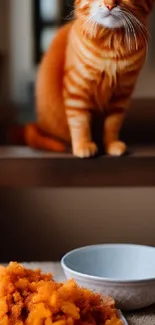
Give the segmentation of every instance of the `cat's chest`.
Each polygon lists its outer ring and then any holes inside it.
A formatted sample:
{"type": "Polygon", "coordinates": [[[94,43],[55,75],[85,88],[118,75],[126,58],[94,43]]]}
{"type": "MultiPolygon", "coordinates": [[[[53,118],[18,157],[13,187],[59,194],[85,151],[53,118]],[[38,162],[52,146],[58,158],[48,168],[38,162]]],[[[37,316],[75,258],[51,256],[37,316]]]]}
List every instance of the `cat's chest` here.
{"type": "Polygon", "coordinates": [[[144,47],[138,50],[134,49],[129,51],[125,46],[118,42],[114,43],[113,47],[107,46],[106,40],[101,42],[94,42],[86,38],[82,38],[73,30],[70,36],[68,50],[68,54],[67,58],[68,64],[70,67],[71,65],[77,69],[83,71],[83,75],[87,77],[92,78],[97,74],[105,72],[114,75],[120,73],[120,74],[127,70],[135,69],[135,65],[142,61],[142,58],[145,57],[146,50],[144,47]]]}
{"type": "Polygon", "coordinates": [[[75,50],[68,58],[68,66],[71,66],[82,73],[84,78],[91,79],[89,80],[95,79],[98,75],[102,75],[103,72],[108,74],[112,77],[114,77],[118,74],[122,74],[128,70],[134,69],[136,64],[139,60],[139,54],[135,53],[130,53],[130,55],[126,55],[124,58],[121,54],[119,56],[119,52],[115,53],[114,51],[108,51],[104,49],[100,51],[94,48],[94,50],[90,48],[80,46],[75,49],[75,50]]]}
{"type": "Polygon", "coordinates": [[[101,82],[103,78],[104,81],[105,79],[105,74],[107,77],[107,82],[110,87],[112,83],[113,84],[117,83],[118,79],[125,75],[129,72],[137,70],[140,66],[139,61],[140,61],[138,55],[134,54],[129,56],[125,58],[119,57],[115,57],[112,53],[111,55],[107,54],[107,56],[105,52],[101,54],[103,55],[94,56],[90,53],[78,55],[72,56],[72,67],[81,74],[81,77],[89,82],[93,82],[97,84],[101,82]]]}

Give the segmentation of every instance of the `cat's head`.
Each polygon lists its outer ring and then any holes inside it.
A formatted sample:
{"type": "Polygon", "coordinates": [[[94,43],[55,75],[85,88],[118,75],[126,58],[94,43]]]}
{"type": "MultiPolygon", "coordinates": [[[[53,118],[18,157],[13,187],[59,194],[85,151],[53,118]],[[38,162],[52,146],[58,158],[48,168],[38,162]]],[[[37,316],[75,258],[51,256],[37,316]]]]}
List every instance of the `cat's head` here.
{"type": "MultiPolygon", "coordinates": [[[[137,25],[137,29],[139,23],[144,21],[147,17],[151,11],[153,7],[154,0],[76,0],[75,2],[76,10],[76,14],[78,17],[82,17],[86,20],[107,28],[111,28],[111,29],[124,27],[128,28],[132,25],[137,25]]],[[[141,28],[139,24],[139,29],[141,28]]]]}

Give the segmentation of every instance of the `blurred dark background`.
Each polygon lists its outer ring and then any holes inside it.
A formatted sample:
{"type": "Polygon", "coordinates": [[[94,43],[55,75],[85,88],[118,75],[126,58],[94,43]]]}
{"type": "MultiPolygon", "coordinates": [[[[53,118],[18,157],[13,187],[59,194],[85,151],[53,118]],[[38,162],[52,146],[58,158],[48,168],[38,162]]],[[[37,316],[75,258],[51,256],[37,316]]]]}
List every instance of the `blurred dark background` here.
{"type": "Polygon", "coordinates": [[[55,34],[60,25],[66,23],[68,19],[71,19],[71,12],[73,9],[73,0],[5,0],[1,0],[0,5],[0,22],[1,26],[0,33],[0,116],[1,134],[5,123],[8,123],[9,120],[13,121],[15,120],[22,123],[31,120],[35,117],[34,112],[34,86],[37,69],[43,54],[47,49],[55,34]]]}

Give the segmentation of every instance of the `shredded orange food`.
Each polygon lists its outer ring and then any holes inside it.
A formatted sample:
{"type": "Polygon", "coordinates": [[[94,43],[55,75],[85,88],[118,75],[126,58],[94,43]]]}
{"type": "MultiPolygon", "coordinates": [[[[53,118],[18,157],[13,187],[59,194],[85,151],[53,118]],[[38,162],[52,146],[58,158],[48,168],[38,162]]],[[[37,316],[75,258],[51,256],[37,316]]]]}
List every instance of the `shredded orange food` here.
{"type": "Polygon", "coordinates": [[[64,283],[58,283],[54,281],[51,274],[42,274],[40,270],[31,270],[25,269],[21,264],[11,262],[6,268],[0,266],[0,325],[123,325],[122,321],[118,319],[114,302],[111,298],[101,297],[101,295],[93,293],[93,292],[87,289],[79,287],[73,279],[64,283]]]}

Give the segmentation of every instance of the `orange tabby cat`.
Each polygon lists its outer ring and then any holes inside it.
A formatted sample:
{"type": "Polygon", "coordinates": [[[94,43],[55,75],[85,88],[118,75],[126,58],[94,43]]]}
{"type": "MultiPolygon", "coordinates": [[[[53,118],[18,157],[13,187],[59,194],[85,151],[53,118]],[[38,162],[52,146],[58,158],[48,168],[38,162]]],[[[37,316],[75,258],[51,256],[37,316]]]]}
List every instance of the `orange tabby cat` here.
{"type": "Polygon", "coordinates": [[[107,154],[119,156],[125,153],[127,145],[119,140],[119,134],[125,114],[130,102],[131,95],[134,89],[137,78],[144,63],[147,51],[147,20],[153,6],[153,0],[75,0],[75,17],[74,21],[66,25],[59,30],[55,39],[44,57],[40,67],[37,79],[36,92],[37,124],[27,125],[25,132],[27,144],[33,147],[57,151],[66,151],[70,143],[74,155],[81,158],[93,156],[97,153],[98,149],[97,144],[93,141],[92,126],[94,115],[97,114],[102,120],[103,125],[102,140],[107,154]]]}

